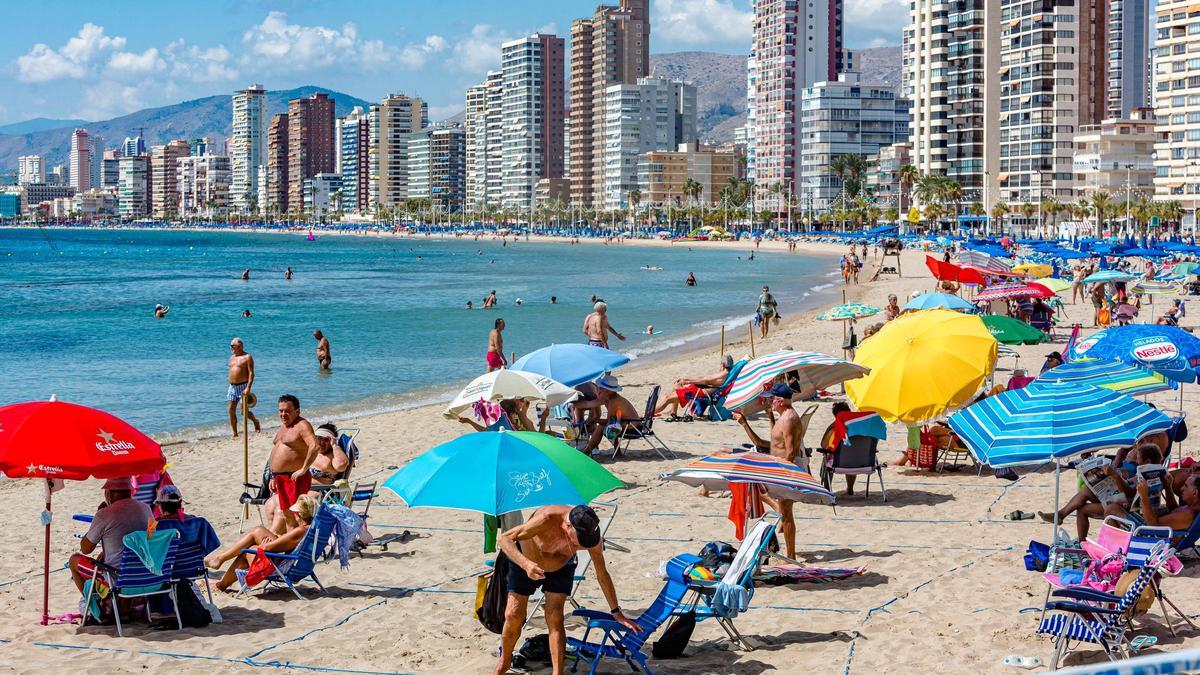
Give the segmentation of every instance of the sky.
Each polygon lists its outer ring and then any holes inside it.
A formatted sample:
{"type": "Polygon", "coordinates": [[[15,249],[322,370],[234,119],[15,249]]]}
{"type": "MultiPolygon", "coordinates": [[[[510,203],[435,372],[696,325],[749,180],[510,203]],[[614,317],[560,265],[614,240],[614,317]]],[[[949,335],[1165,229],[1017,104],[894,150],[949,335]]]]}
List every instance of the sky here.
{"type": "MultiPolygon", "coordinates": [[[[441,119],[462,110],[465,89],[498,65],[501,42],[542,30],[568,37],[572,20],[591,15],[598,0],[207,0],[203,2],[131,0],[60,0],[5,4],[5,23],[22,29],[8,31],[0,46],[0,124],[41,117],[101,120],[142,109],[232,91],[254,82],[275,90],[315,84],[373,101],[393,92],[419,96],[429,102],[432,119],[441,119]]],[[[652,0],[651,51],[657,53],[693,50],[746,54],[751,40],[751,0],[652,0]]],[[[848,48],[897,45],[908,12],[906,0],[846,0],[844,38],[848,48]]]]}

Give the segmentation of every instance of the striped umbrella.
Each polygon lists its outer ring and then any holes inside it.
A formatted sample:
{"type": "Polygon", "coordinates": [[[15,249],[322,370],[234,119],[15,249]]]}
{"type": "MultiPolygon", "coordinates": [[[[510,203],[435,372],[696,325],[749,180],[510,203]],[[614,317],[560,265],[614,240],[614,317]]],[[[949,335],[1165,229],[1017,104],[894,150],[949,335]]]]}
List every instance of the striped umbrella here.
{"type": "Polygon", "coordinates": [[[949,417],[949,424],[979,462],[998,468],[1039,464],[1105,448],[1130,446],[1147,434],[1164,431],[1172,425],[1170,418],[1147,404],[1125,395],[1101,388],[1067,382],[1036,380],[1024,388],[1006,391],[969,406],[949,417]]]}
{"type": "Polygon", "coordinates": [[[662,478],[697,487],[701,486],[713,492],[727,489],[729,483],[749,483],[762,485],[768,494],[776,499],[799,500],[810,494],[825,498],[831,503],[835,502],[835,496],[823,487],[812,475],[798,468],[794,464],[768,454],[753,452],[736,453],[720,452],[694,461],[668,474],[662,474],[662,478]]]}
{"type": "Polygon", "coordinates": [[[1145,294],[1173,294],[1178,293],[1178,287],[1169,281],[1158,279],[1140,280],[1133,284],[1131,289],[1134,293],[1145,294]]]}
{"type": "Polygon", "coordinates": [[[879,313],[882,309],[872,306],[857,302],[853,303],[848,303],[834,307],[818,315],[817,319],[825,321],[839,321],[852,320],[869,316],[879,313]]]}
{"type": "Polygon", "coordinates": [[[1013,283],[1011,284],[999,284],[991,286],[977,294],[974,298],[975,301],[987,301],[1037,297],[1047,297],[1048,290],[1043,287],[1039,288],[1028,284],[1013,283]]]}
{"type": "Polygon", "coordinates": [[[1072,289],[1072,283],[1063,279],[1051,277],[1044,277],[1036,280],[1039,285],[1046,287],[1056,294],[1068,290],[1072,289]]]}
{"type": "Polygon", "coordinates": [[[1082,359],[1066,363],[1045,372],[1038,379],[1044,381],[1066,382],[1094,386],[1132,396],[1147,394],[1176,388],[1178,385],[1161,374],[1139,365],[1112,360],[1082,359]]]}
{"type": "Polygon", "coordinates": [[[1200,270],[1200,263],[1187,261],[1180,263],[1170,268],[1170,272],[1173,274],[1180,275],[1197,274],[1200,270]]]}
{"type": "Polygon", "coordinates": [[[732,410],[747,404],[763,394],[765,390],[780,374],[795,370],[804,389],[820,389],[868,374],[870,369],[847,360],[813,352],[785,350],[751,360],[745,364],[732,384],[724,404],[726,408],[732,410]]]}
{"type": "Polygon", "coordinates": [[[1012,266],[1010,262],[1000,258],[978,251],[964,249],[959,251],[957,255],[958,260],[964,265],[968,265],[983,270],[989,270],[1007,273],[1012,273],[1012,266]]]}
{"type": "Polygon", "coordinates": [[[1114,281],[1131,281],[1135,279],[1133,275],[1117,270],[1101,270],[1083,279],[1085,283],[1092,283],[1114,281]]]}
{"type": "Polygon", "coordinates": [[[908,302],[903,309],[908,310],[945,309],[952,310],[965,311],[974,310],[974,305],[958,296],[946,293],[934,292],[936,293],[926,293],[919,295],[908,302]]]}

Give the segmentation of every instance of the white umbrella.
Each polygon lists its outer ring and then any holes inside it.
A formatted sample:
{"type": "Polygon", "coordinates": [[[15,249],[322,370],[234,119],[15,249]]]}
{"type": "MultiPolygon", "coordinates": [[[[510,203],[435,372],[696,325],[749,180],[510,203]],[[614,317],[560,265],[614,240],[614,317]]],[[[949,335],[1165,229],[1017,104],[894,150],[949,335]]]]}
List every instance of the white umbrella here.
{"type": "Polygon", "coordinates": [[[509,399],[521,399],[531,401],[541,401],[550,406],[562,405],[574,399],[579,395],[577,391],[548,377],[534,373],[517,370],[501,369],[479,376],[465,387],[449,405],[442,415],[453,420],[462,417],[471,411],[475,403],[481,400],[493,402],[509,399]]]}

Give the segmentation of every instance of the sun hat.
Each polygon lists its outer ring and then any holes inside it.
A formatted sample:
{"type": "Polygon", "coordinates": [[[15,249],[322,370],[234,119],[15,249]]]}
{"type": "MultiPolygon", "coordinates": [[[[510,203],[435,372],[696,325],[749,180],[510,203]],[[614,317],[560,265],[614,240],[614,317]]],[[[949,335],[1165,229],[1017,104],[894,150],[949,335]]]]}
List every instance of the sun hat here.
{"type": "Polygon", "coordinates": [[[616,377],[611,374],[607,374],[596,380],[595,383],[598,387],[615,392],[619,392],[624,388],[619,385],[616,377]]]}

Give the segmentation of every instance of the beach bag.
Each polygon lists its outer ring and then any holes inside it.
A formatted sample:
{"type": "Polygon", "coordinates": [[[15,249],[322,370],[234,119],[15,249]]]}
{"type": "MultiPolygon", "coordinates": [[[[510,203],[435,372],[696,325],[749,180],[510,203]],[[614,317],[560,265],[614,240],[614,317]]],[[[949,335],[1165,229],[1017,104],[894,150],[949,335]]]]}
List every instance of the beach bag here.
{"type": "Polygon", "coordinates": [[[737,551],[731,544],[720,541],[710,541],[700,551],[698,555],[701,559],[699,564],[718,575],[723,568],[727,568],[732,563],[737,551]]]}
{"type": "Polygon", "coordinates": [[[175,580],[176,609],[184,627],[204,627],[212,623],[213,618],[211,613],[204,605],[198,596],[195,588],[190,580],[175,580]]]}
{"type": "Polygon", "coordinates": [[[551,661],[551,657],[549,641],[549,635],[545,633],[527,638],[519,650],[518,653],[526,663],[530,662],[547,663],[551,661]]]}
{"type": "Polygon", "coordinates": [[[680,657],[688,644],[696,626],[696,611],[692,610],[681,616],[665,630],[661,638],[653,644],[652,653],[655,659],[672,659],[680,657]]]}
{"type": "MultiPolygon", "coordinates": [[[[1146,584],[1136,602],[1126,611],[1125,618],[1132,618],[1145,613],[1151,608],[1156,597],[1154,589],[1152,584],[1146,584]]],[[[1118,596],[1124,596],[1140,573],[1141,569],[1130,569],[1123,574],[1117,582],[1112,594],[1118,596]]]]}
{"type": "Polygon", "coordinates": [[[257,548],[255,557],[248,568],[243,579],[243,586],[246,588],[251,588],[267,580],[276,570],[273,563],[261,547],[257,548]]]}
{"type": "Polygon", "coordinates": [[[928,431],[928,427],[923,427],[920,436],[920,445],[918,449],[916,461],[917,468],[923,470],[932,470],[936,467],[937,453],[937,437],[928,431]]]}
{"type": "Polygon", "coordinates": [[[504,625],[504,617],[507,604],[507,576],[511,563],[505,554],[501,552],[496,559],[484,593],[483,602],[476,611],[476,617],[484,627],[492,633],[502,634],[504,625]]]}
{"type": "Polygon", "coordinates": [[[1025,554],[1024,559],[1025,566],[1028,571],[1045,572],[1048,566],[1050,553],[1050,547],[1043,543],[1031,540],[1025,554]]]}

